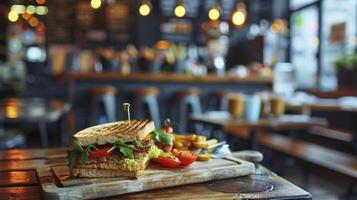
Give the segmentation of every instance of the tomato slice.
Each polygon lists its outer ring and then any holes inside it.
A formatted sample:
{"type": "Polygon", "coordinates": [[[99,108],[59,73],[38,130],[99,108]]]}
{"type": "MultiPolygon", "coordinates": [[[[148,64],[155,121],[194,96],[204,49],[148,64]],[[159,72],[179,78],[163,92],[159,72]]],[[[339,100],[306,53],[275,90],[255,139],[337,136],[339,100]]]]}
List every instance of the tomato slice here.
{"type": "Polygon", "coordinates": [[[107,156],[109,154],[108,151],[110,148],[100,148],[100,149],[92,151],[89,153],[89,157],[92,158],[97,158],[107,156]]]}
{"type": "Polygon", "coordinates": [[[186,166],[190,165],[191,164],[195,161],[196,161],[198,155],[194,152],[186,150],[179,150],[175,149],[174,148],[173,153],[181,162],[181,165],[186,166]]]}
{"type": "Polygon", "coordinates": [[[169,168],[179,168],[181,164],[180,160],[173,156],[174,157],[170,157],[160,156],[157,158],[153,160],[161,165],[161,166],[169,168]]]}
{"type": "Polygon", "coordinates": [[[172,127],[168,125],[164,125],[162,129],[167,133],[173,133],[173,128],[172,127]]]}

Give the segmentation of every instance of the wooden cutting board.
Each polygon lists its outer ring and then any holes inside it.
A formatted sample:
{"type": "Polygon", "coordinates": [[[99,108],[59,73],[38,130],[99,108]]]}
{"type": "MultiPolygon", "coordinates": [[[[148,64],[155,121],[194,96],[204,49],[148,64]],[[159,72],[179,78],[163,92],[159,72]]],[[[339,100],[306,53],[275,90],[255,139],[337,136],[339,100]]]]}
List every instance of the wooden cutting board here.
{"type": "Polygon", "coordinates": [[[65,164],[39,168],[38,167],[37,171],[44,195],[45,199],[89,199],[124,194],[149,190],[176,186],[224,179],[247,175],[252,173],[255,169],[254,164],[234,157],[228,157],[231,159],[212,159],[208,161],[197,161],[188,167],[179,169],[171,169],[163,168],[155,164],[150,164],[149,166],[140,177],[136,179],[122,178],[73,178],[69,177],[69,172],[68,168],[65,164]]]}

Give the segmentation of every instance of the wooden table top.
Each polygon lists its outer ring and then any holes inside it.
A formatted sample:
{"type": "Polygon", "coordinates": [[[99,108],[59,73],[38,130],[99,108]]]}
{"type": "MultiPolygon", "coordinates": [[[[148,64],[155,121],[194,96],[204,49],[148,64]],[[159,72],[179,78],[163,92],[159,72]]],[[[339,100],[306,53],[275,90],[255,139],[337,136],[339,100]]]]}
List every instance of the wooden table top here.
{"type": "Polygon", "coordinates": [[[288,103],[285,105],[287,110],[302,110],[306,109],[314,111],[322,111],[341,112],[350,112],[357,113],[357,107],[353,107],[343,106],[337,103],[338,102],[323,103],[315,102],[317,103],[313,103],[295,104],[290,104],[288,103]]]}
{"type": "MultiPolygon", "coordinates": [[[[265,199],[269,198],[280,199],[311,199],[311,195],[307,192],[278,176],[264,167],[258,164],[255,172],[251,175],[243,177],[215,182],[194,184],[190,185],[169,188],[150,191],[123,195],[109,198],[112,199],[201,199],[265,199]],[[248,185],[251,188],[256,189],[262,186],[261,183],[269,184],[273,188],[270,192],[246,193],[226,193],[221,191],[227,189],[233,185],[237,188],[243,188],[248,185]]],[[[12,150],[0,151],[0,197],[4,197],[10,199],[18,198],[19,199],[39,199],[42,197],[41,190],[37,177],[35,169],[38,167],[42,167],[47,165],[66,162],[65,154],[65,149],[16,149],[12,150]]]]}
{"type": "Polygon", "coordinates": [[[245,77],[227,76],[229,75],[217,76],[219,75],[210,74],[200,77],[189,75],[173,73],[152,73],[138,72],[127,75],[122,75],[118,73],[112,72],[105,72],[97,73],[91,72],[85,73],[75,72],[66,73],[57,75],[55,75],[55,79],[62,81],[84,80],[107,81],[116,81],[129,82],[133,81],[138,82],[153,82],[192,83],[244,83],[261,84],[265,84],[272,85],[273,77],[265,77],[253,75],[245,77]]]}
{"type": "Polygon", "coordinates": [[[61,99],[52,99],[48,100],[40,98],[8,98],[0,100],[0,116],[5,120],[17,121],[21,120],[32,121],[56,121],[63,113],[68,111],[70,108],[69,104],[64,103],[61,99]]]}
{"type": "Polygon", "coordinates": [[[326,126],[327,124],[327,120],[323,118],[316,117],[312,117],[305,115],[286,115],[279,117],[272,117],[265,119],[261,119],[256,122],[251,122],[243,120],[237,119],[232,118],[227,112],[222,112],[212,111],[214,112],[209,112],[202,114],[197,114],[191,115],[190,119],[194,122],[199,122],[213,125],[222,127],[225,129],[232,129],[232,127],[236,128],[249,129],[260,129],[279,130],[291,130],[306,129],[313,125],[326,126]]]}

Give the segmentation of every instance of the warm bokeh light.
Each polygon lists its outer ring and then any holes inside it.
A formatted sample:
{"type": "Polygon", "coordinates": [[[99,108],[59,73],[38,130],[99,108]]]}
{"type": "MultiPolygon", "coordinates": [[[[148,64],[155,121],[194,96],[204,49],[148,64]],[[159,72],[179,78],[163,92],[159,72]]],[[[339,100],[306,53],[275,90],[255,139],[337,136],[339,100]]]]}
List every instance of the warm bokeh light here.
{"type": "Polygon", "coordinates": [[[36,7],[32,5],[29,5],[28,7],[27,5],[26,12],[30,14],[34,14],[36,11],[36,7]]]}
{"type": "Polygon", "coordinates": [[[95,9],[98,9],[101,5],[102,1],[101,3],[101,0],[91,0],[91,7],[95,9]]]}
{"type": "Polygon", "coordinates": [[[25,12],[26,8],[24,5],[19,5],[15,4],[11,6],[11,11],[15,11],[16,12],[19,14],[23,14],[25,12]]]}
{"type": "Polygon", "coordinates": [[[178,17],[184,17],[186,13],[186,8],[182,5],[177,5],[174,10],[175,16],[178,17]]]}
{"type": "Polygon", "coordinates": [[[160,40],[156,42],[155,46],[157,49],[164,50],[169,49],[171,46],[171,42],[166,40],[160,40]]]}
{"type": "Polygon", "coordinates": [[[285,32],[287,28],[287,24],[285,20],[281,19],[277,19],[275,20],[274,20],[271,26],[271,30],[274,32],[283,33],[285,32]]]}
{"type": "Polygon", "coordinates": [[[140,15],[145,16],[149,15],[151,11],[151,9],[150,5],[146,4],[142,4],[141,6],[140,4],[139,11],[140,15]]]}
{"type": "Polygon", "coordinates": [[[46,15],[48,12],[48,7],[46,6],[37,6],[36,9],[36,14],[39,15],[46,15]]]}
{"type": "Polygon", "coordinates": [[[220,13],[219,9],[214,7],[215,8],[211,8],[208,13],[208,16],[210,20],[215,20],[219,19],[220,15],[220,13]]]}
{"type": "Polygon", "coordinates": [[[13,11],[11,11],[8,13],[8,17],[9,21],[14,22],[16,22],[17,21],[19,17],[17,12],[13,11]]]}
{"type": "Polygon", "coordinates": [[[235,12],[234,13],[232,16],[232,21],[234,25],[239,26],[243,25],[246,19],[246,13],[242,11],[239,10],[235,12]]]}
{"type": "Polygon", "coordinates": [[[6,117],[9,118],[17,118],[18,116],[18,109],[17,111],[18,107],[17,106],[7,105],[5,111],[6,109],[6,117]]]}
{"type": "Polygon", "coordinates": [[[36,17],[32,17],[29,21],[29,23],[32,27],[36,27],[38,24],[38,19],[36,17]]]}
{"type": "Polygon", "coordinates": [[[46,0],[36,0],[36,3],[41,5],[46,3],[46,0]]]}
{"type": "Polygon", "coordinates": [[[26,12],[22,14],[22,17],[26,20],[27,20],[32,16],[28,13],[26,12]]]}

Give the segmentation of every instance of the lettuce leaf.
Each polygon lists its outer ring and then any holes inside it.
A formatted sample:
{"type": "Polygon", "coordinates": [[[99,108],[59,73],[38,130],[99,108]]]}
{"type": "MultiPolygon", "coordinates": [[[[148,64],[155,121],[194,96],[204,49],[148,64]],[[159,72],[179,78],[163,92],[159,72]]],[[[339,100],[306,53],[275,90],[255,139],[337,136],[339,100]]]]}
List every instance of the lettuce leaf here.
{"type": "Polygon", "coordinates": [[[151,137],[152,138],[156,141],[162,144],[167,146],[171,146],[173,145],[173,141],[171,137],[166,133],[165,133],[163,129],[156,129],[150,133],[151,137]]]}
{"type": "Polygon", "coordinates": [[[119,140],[114,143],[114,147],[120,151],[124,156],[126,158],[134,159],[133,149],[135,148],[134,145],[130,145],[126,144],[121,140],[119,140]]]}

